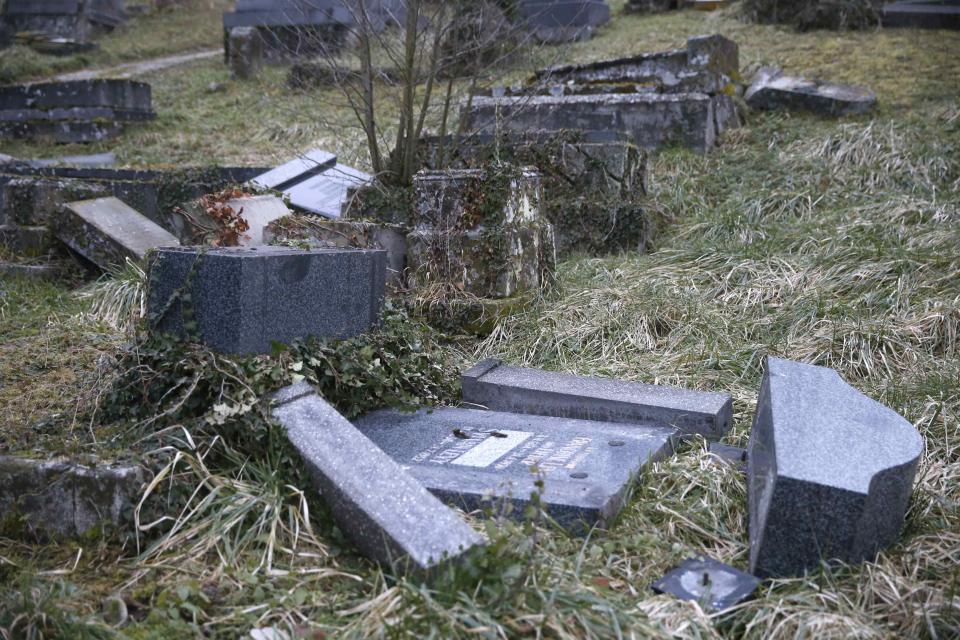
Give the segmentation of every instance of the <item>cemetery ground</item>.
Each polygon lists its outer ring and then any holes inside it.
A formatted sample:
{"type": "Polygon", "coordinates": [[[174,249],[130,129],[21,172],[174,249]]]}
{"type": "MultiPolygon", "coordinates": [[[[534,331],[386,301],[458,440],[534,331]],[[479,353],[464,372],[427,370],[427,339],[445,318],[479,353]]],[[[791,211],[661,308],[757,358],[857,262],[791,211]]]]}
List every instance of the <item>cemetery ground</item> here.
{"type": "MultiPolygon", "coordinates": [[[[837,121],[785,113],[754,114],[707,156],[674,149],[652,156],[651,201],[670,222],[651,253],[568,259],[558,267],[558,282],[532,309],[504,319],[485,341],[437,334],[392,308],[380,339],[290,349],[270,358],[228,359],[199,348],[139,343],[124,322],[140,300],[129,276],[75,290],[76,283],[0,280],[0,452],[118,456],[134,450],[156,461],[160,475],[141,514],[139,539],[106,534],[75,542],[35,545],[0,530],[0,631],[20,616],[51,637],[240,637],[256,627],[289,626],[309,637],[725,637],[948,638],[960,636],[960,61],[956,33],[908,30],[804,33],[740,23],[731,15],[684,11],[650,17],[621,16],[588,42],[536,55],[579,61],[681,45],[690,34],[721,32],[739,42],[745,63],[774,62],[794,73],[871,86],[879,95],[878,111],[837,121]],[[385,576],[343,542],[255,399],[299,376],[316,377],[349,418],[379,398],[451,401],[456,370],[493,355],[517,364],[732,393],[735,425],[723,442],[745,447],[766,354],[833,367],[858,389],[914,422],[927,441],[903,534],[897,544],[862,566],[828,566],[803,578],[769,580],[750,601],[718,615],[650,591],[649,584],[697,552],[741,568],[747,563],[747,505],[742,473],[694,443],[647,471],[615,527],[582,539],[556,532],[534,512],[525,524],[472,520],[492,541],[484,558],[429,587],[385,576]],[[118,592],[132,622],[111,631],[118,592]],[[195,490],[194,510],[179,510],[195,490]]],[[[304,147],[319,146],[361,163],[362,141],[316,123],[317,95],[290,93],[278,68],[246,83],[230,80],[219,58],[150,74],[158,120],[132,128],[110,149],[129,165],[271,164],[304,147]]],[[[3,151],[25,157],[106,151],[106,144],[44,148],[16,142],[3,151]]],[[[531,60],[515,72],[522,78],[543,60],[531,60]]],[[[178,52],[161,44],[148,55],[178,52]]]]}

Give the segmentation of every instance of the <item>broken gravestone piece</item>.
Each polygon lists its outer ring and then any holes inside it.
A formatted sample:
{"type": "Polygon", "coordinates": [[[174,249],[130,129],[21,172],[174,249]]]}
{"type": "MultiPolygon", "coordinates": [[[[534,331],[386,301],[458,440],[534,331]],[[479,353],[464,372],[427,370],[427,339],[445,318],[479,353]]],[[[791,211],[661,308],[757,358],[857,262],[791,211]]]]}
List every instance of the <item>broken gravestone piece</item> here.
{"type": "Polygon", "coordinates": [[[297,450],[342,532],[367,556],[397,572],[430,573],[445,563],[457,560],[472,548],[483,544],[483,539],[452,511],[432,495],[401,466],[352,425],[304,381],[282,389],[274,398],[273,416],[285,429],[289,440],[297,450]]]}
{"type": "Polygon", "coordinates": [[[780,69],[773,67],[762,67],[755,74],[745,94],[746,101],[753,108],[765,110],[787,109],[808,111],[825,116],[840,116],[853,113],[865,113],[874,107],[877,99],[874,92],[864,87],[807,80],[801,77],[784,75],[780,69]]]}
{"type": "Polygon", "coordinates": [[[922,437],[906,419],[851,387],[832,369],[768,357],[750,438],[748,458],[748,492],[750,515],[750,572],[762,577],[798,576],[819,566],[822,561],[836,559],[853,563],[870,559],[897,539],[902,526],[923,444],[922,437]]]}
{"type": "Polygon", "coordinates": [[[355,421],[355,426],[411,473],[410,474],[443,500],[467,510],[490,508],[521,520],[533,494],[538,494],[541,505],[560,526],[581,535],[595,525],[609,527],[625,505],[629,487],[647,464],[672,453],[677,430],[661,424],[649,423],[633,425],[454,408],[435,408],[409,413],[389,409],[368,414],[355,421]]]}
{"type": "Polygon", "coordinates": [[[414,229],[407,237],[408,282],[413,289],[423,290],[435,286],[449,287],[480,298],[503,299],[539,290],[552,277],[556,256],[553,228],[543,217],[540,175],[530,169],[501,168],[439,171],[422,171],[413,176],[414,206],[410,224],[414,229]]]}
{"type": "Polygon", "coordinates": [[[200,342],[222,352],[236,354],[271,353],[274,343],[286,344],[312,336],[318,338],[349,338],[369,330],[378,324],[383,308],[386,268],[386,252],[377,250],[331,249],[300,250],[287,247],[263,246],[246,248],[178,248],[157,250],[150,261],[148,306],[151,330],[183,336],[200,342]]]}
{"type": "Polygon", "coordinates": [[[687,560],[652,585],[652,589],[659,594],[669,593],[683,600],[697,601],[705,609],[719,612],[733,607],[749,598],[759,585],[759,580],[754,576],[712,559],[704,557],[695,557],[687,560]]]}
{"type": "Polygon", "coordinates": [[[161,247],[173,247],[180,244],[176,237],[115,197],[108,197],[63,204],[52,224],[57,237],[69,247],[102,269],[124,263],[126,257],[136,262],[145,259],[149,251],[161,247]]]}
{"type": "Polygon", "coordinates": [[[292,214],[280,197],[269,195],[262,195],[237,198],[229,200],[223,203],[237,212],[248,223],[248,229],[239,240],[239,246],[261,246],[268,243],[267,228],[272,222],[292,214]]]}
{"type": "Polygon", "coordinates": [[[118,526],[131,519],[133,506],[138,497],[144,480],[142,467],[134,465],[108,465],[86,466],[63,460],[36,460],[2,455],[0,459],[0,520],[17,517],[32,535],[40,537],[80,537],[103,526],[118,526]]]}
{"type": "Polygon", "coordinates": [[[700,434],[711,439],[719,438],[730,428],[732,419],[732,399],[728,394],[695,391],[682,388],[568,374],[507,366],[498,360],[490,359],[480,362],[462,375],[463,402],[492,410],[625,423],[661,422],[675,427],[683,434],[700,434]]]}

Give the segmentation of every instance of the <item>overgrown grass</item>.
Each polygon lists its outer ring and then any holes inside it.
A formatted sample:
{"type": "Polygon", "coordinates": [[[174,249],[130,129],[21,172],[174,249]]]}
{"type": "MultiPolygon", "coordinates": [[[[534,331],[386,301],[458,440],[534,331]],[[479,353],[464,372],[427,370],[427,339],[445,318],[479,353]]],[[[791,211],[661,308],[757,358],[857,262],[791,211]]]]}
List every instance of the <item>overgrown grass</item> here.
{"type": "MultiPolygon", "coordinates": [[[[765,355],[772,354],[834,367],[859,389],[901,413],[924,433],[926,448],[902,539],[871,563],[826,567],[800,579],[767,581],[755,599],[721,615],[653,593],[647,587],[667,569],[696,552],[746,567],[748,522],[743,476],[694,445],[654,467],[640,482],[630,505],[612,530],[576,540],[542,526],[473,522],[491,536],[491,551],[462,573],[431,589],[410,581],[391,581],[355,554],[322,512],[322,502],[285,474],[289,461],[273,446],[241,446],[236,434],[269,444],[269,426],[250,409],[239,417],[207,395],[189,414],[169,413],[149,444],[159,469],[169,470],[151,490],[166,500],[141,512],[143,527],[165,515],[174,518],[143,532],[140,553],[91,541],[78,546],[35,547],[0,539],[0,578],[52,590],[66,569],[78,590],[64,593],[57,604],[76,621],[98,616],[100,598],[119,591],[138,622],[119,631],[128,637],[238,637],[264,625],[296,630],[304,637],[420,637],[954,638],[960,628],[960,106],[957,101],[958,62],[947,51],[957,35],[916,31],[800,34],[734,22],[728,14],[677,13],[649,18],[622,18],[571,53],[581,58],[681,44],[686,35],[719,29],[741,41],[747,61],[782,61],[793,71],[870,84],[881,94],[879,112],[839,122],[786,114],[757,115],[706,158],[675,150],[656,157],[651,173],[654,198],[678,220],[655,254],[576,259],[561,265],[559,287],[534,310],[507,319],[470,357],[497,355],[513,363],[729,392],[734,396],[735,425],[726,442],[745,445],[765,355]],[[201,432],[185,418],[221,415],[201,432]]],[[[49,358],[79,376],[94,376],[98,336],[119,341],[118,332],[74,319],[90,307],[54,286],[5,283],[2,313],[5,433],[22,431],[36,417],[71,405],[76,377],[57,385],[23,371],[25,362],[49,358]],[[53,389],[58,400],[36,408],[18,399],[53,389]]],[[[273,97],[254,98],[255,91],[278,86],[279,74],[249,86],[234,84],[207,100],[200,89],[221,71],[204,64],[186,79],[182,137],[167,141],[176,160],[195,148],[220,158],[242,158],[240,134],[216,123],[244,119],[256,153],[278,153],[290,139],[271,142],[250,112],[275,126],[282,122],[273,97]],[[186,104],[196,98],[199,119],[186,104]]],[[[175,405],[195,373],[224,363],[198,358],[174,384],[150,390],[166,400],[129,408],[130,422],[175,405]]],[[[140,158],[163,157],[160,138],[144,145],[140,158]]],[[[232,395],[241,387],[221,372],[214,380],[232,395]]],[[[286,377],[295,363],[287,354],[276,361],[286,377]]],[[[326,134],[312,128],[296,145],[326,134]]]]}

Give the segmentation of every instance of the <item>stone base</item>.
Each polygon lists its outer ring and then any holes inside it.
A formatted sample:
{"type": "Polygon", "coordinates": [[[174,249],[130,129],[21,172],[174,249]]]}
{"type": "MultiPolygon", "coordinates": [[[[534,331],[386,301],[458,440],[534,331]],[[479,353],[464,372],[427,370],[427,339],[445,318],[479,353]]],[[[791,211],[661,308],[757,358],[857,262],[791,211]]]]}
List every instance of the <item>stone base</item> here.
{"type": "Polygon", "coordinates": [[[46,253],[53,247],[53,236],[45,226],[32,226],[0,225],[0,245],[16,254],[26,256],[38,256],[46,253]]]}

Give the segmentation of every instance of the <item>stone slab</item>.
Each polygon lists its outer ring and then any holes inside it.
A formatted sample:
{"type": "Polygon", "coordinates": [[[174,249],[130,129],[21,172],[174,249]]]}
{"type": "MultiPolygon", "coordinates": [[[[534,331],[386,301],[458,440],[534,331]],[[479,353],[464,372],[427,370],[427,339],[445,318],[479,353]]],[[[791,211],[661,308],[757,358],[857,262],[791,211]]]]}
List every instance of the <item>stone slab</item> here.
{"type": "Polygon", "coordinates": [[[270,353],[274,342],[286,344],[312,336],[319,338],[349,338],[370,330],[378,324],[382,312],[386,271],[386,252],[377,250],[333,249],[300,250],[287,247],[264,246],[247,248],[197,248],[165,249],[155,252],[149,268],[149,313],[152,330],[189,337],[227,354],[270,353]],[[182,302],[183,291],[190,291],[189,305],[182,302]]]}
{"type": "Polygon", "coordinates": [[[468,551],[483,544],[483,539],[457,515],[430,493],[403,468],[344,418],[305,382],[285,387],[275,396],[272,415],[284,428],[290,441],[297,450],[342,532],[366,555],[397,573],[429,573],[445,563],[455,561],[468,551]]]}
{"type": "Polygon", "coordinates": [[[712,441],[709,446],[709,453],[719,459],[740,468],[745,469],[747,460],[747,450],[743,448],[712,441]]]}
{"type": "Polygon", "coordinates": [[[230,200],[224,203],[235,210],[249,224],[249,229],[240,240],[240,246],[261,246],[267,243],[265,232],[268,225],[276,220],[292,214],[280,197],[268,195],[261,195],[230,200]]]}
{"type": "Polygon", "coordinates": [[[117,122],[101,121],[78,121],[40,121],[18,122],[0,121],[0,138],[7,138],[37,140],[48,140],[58,144],[82,144],[113,139],[118,137],[123,129],[123,125],[117,122]]]}
{"type": "Polygon", "coordinates": [[[881,14],[881,22],[884,27],[905,27],[935,29],[960,29],[960,3],[956,0],[943,0],[939,2],[933,0],[916,2],[894,2],[883,6],[881,14]]]}
{"type": "Polygon", "coordinates": [[[761,582],[754,576],[712,559],[704,557],[696,557],[687,560],[652,585],[652,589],[657,593],[669,593],[683,600],[691,600],[700,603],[704,609],[712,611],[724,611],[748,599],[755,591],[761,582]]]}
{"type": "Polygon", "coordinates": [[[99,465],[95,467],[80,465],[63,459],[41,460],[2,456],[0,460],[0,519],[16,518],[23,522],[31,534],[38,537],[80,537],[107,526],[116,526],[132,521],[132,511],[144,483],[144,472],[138,465],[99,465]]]}
{"type": "Polygon", "coordinates": [[[22,226],[6,224],[8,225],[0,225],[0,246],[1,246],[16,254],[26,256],[38,256],[45,253],[51,249],[54,241],[52,235],[46,226],[22,226]]]}
{"type": "Polygon", "coordinates": [[[639,147],[653,150],[668,146],[683,146],[704,153],[715,145],[716,132],[712,97],[701,93],[663,94],[620,94],[594,95],[506,97],[499,98],[478,96],[462,106],[461,117],[467,120],[469,130],[490,133],[498,131],[619,131],[628,134],[639,147]]]}
{"type": "Polygon", "coordinates": [[[136,261],[143,261],[150,250],[160,247],[170,247],[179,245],[178,238],[113,196],[69,203],[62,206],[53,224],[56,236],[72,249],[104,270],[123,263],[126,258],[136,261]]]}
{"type": "Polygon", "coordinates": [[[685,435],[698,434],[716,440],[729,430],[732,422],[732,398],[727,394],[697,391],[662,385],[654,385],[508,366],[498,360],[488,359],[477,364],[462,374],[463,403],[493,410],[625,423],[645,423],[653,421],[671,425],[685,435]]]}
{"type": "Polygon", "coordinates": [[[330,218],[339,218],[348,202],[351,191],[370,183],[374,176],[342,164],[338,164],[317,175],[284,189],[284,193],[288,198],[292,206],[307,212],[330,218]]]}
{"type": "Polygon", "coordinates": [[[768,357],[748,448],[748,497],[750,516],[750,571],[761,577],[797,576],[818,568],[823,560],[837,559],[852,563],[868,560],[898,538],[912,491],[914,477],[923,449],[923,439],[913,426],[898,414],[852,388],[832,369],[768,357]]]}
{"type": "Polygon", "coordinates": [[[91,108],[100,107],[138,111],[152,112],[152,97],[151,86],[146,83],[123,79],[95,79],[87,80],[48,82],[0,87],[0,109],[43,109],[81,107],[91,108]]]}
{"type": "Polygon", "coordinates": [[[355,420],[356,427],[403,466],[410,474],[443,500],[469,510],[493,508],[521,520],[532,493],[537,492],[537,476],[530,468],[536,466],[545,482],[541,500],[548,514],[562,526],[576,533],[586,533],[594,524],[609,528],[624,506],[632,483],[647,463],[672,453],[676,430],[659,424],[631,425],[454,408],[434,408],[408,413],[389,409],[372,413],[355,420]]]}
{"type": "Polygon", "coordinates": [[[876,93],[865,87],[829,83],[809,80],[800,77],[784,75],[778,68],[765,67],[758,70],[744,96],[748,104],[753,108],[764,110],[773,110],[782,109],[807,111],[826,116],[838,116],[869,112],[877,103],[876,93]]]}
{"type": "Polygon", "coordinates": [[[335,166],[337,162],[337,156],[320,149],[313,149],[290,161],[253,178],[249,183],[253,186],[268,189],[273,189],[281,191],[288,186],[295,184],[335,166]]]}
{"type": "Polygon", "coordinates": [[[520,168],[504,187],[509,192],[502,196],[503,206],[496,208],[489,205],[483,210],[485,216],[478,215],[481,211],[477,205],[481,194],[491,188],[489,181],[493,179],[487,170],[479,169],[455,169],[436,171],[421,170],[413,176],[414,205],[410,223],[415,229],[439,232],[472,230],[483,225],[491,226],[520,225],[539,222],[544,219],[541,211],[542,191],[540,174],[532,168],[520,168]]]}
{"type": "Polygon", "coordinates": [[[2,185],[0,201],[0,225],[9,221],[21,226],[46,225],[54,220],[63,204],[73,201],[91,199],[108,194],[107,190],[100,185],[78,180],[38,178],[14,178],[2,185]]]}

